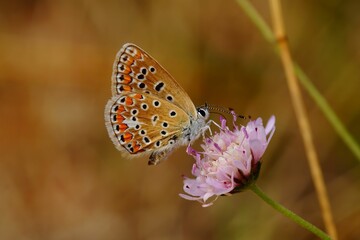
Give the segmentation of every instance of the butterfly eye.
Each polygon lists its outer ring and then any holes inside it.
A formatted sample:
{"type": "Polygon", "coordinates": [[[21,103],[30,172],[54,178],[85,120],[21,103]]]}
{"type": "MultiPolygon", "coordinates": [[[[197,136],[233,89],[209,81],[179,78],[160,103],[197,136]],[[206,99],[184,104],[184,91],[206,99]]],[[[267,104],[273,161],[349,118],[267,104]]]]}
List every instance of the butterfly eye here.
{"type": "Polygon", "coordinates": [[[209,114],[208,110],[203,108],[198,108],[197,111],[200,116],[204,118],[207,118],[209,114]]]}

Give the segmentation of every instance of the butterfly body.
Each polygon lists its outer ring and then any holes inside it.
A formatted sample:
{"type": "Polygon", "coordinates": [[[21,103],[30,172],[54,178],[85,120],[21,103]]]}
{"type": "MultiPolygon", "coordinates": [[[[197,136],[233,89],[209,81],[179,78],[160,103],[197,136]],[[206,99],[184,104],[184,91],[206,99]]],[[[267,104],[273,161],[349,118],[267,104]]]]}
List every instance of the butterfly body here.
{"type": "Polygon", "coordinates": [[[196,108],[187,94],[168,72],[149,55],[134,44],[129,43],[124,45],[118,53],[114,63],[112,79],[112,97],[108,102],[105,108],[105,123],[110,137],[117,148],[128,156],[140,156],[146,154],[150,154],[149,165],[155,165],[167,157],[170,152],[177,147],[192,143],[207,127],[207,120],[209,113],[206,107],[202,107],[196,108]]]}

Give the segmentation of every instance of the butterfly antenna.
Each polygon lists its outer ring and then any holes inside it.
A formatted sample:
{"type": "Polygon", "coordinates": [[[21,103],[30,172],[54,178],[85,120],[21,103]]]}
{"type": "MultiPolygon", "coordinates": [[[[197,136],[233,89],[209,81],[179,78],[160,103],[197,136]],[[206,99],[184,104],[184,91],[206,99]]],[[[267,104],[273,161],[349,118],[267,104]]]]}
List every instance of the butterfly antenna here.
{"type": "MultiPolygon", "coordinates": [[[[205,102],[205,107],[207,107],[210,111],[210,113],[214,113],[222,115],[224,118],[224,115],[222,113],[228,114],[233,116],[233,112],[234,112],[233,108],[227,108],[220,106],[214,105],[210,105],[206,103],[205,102]]],[[[251,116],[245,117],[247,116],[242,115],[238,115],[236,116],[242,119],[251,119],[251,116]]]]}
{"type": "MultiPolygon", "coordinates": [[[[205,101],[204,107],[209,110],[210,113],[218,114],[222,116],[224,119],[225,117],[222,113],[225,111],[217,109],[217,107],[211,106],[207,103],[205,101]]],[[[228,113],[227,111],[226,113],[228,113]]]]}

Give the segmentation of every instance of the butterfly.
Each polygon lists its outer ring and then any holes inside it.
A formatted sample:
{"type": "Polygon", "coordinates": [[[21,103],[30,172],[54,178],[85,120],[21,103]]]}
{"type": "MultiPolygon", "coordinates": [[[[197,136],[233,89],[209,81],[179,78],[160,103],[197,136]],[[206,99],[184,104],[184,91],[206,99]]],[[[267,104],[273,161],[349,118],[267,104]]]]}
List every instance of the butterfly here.
{"type": "Polygon", "coordinates": [[[195,140],[209,128],[209,110],[207,106],[201,106],[196,108],[188,95],[169,73],[153,58],[143,50],[137,46],[131,43],[125,43],[116,56],[113,67],[112,80],[112,97],[107,103],[105,109],[105,123],[109,136],[116,148],[127,156],[141,156],[145,154],[150,154],[148,164],[155,165],[166,159],[169,154],[177,147],[190,144],[195,140]]]}

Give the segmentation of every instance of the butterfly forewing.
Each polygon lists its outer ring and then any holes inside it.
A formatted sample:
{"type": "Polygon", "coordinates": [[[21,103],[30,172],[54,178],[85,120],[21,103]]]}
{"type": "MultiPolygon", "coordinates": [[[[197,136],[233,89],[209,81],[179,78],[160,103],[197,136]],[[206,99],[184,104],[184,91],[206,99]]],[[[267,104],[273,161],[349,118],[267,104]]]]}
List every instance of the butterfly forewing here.
{"type": "Polygon", "coordinates": [[[175,146],[178,139],[182,132],[182,128],[189,125],[189,118],[186,112],[182,109],[173,104],[154,95],[143,93],[125,93],[113,97],[108,102],[105,112],[105,121],[109,135],[117,148],[122,151],[125,150],[131,154],[136,154],[147,151],[159,150],[175,146]]]}
{"type": "Polygon", "coordinates": [[[184,110],[189,116],[196,117],[196,108],[187,94],[168,72],[155,60],[148,54],[136,45],[128,43],[121,48],[116,57],[114,64],[112,80],[112,90],[113,96],[118,95],[122,95],[131,92],[144,93],[156,95],[158,98],[175,105],[184,110]]]}

